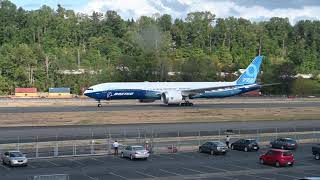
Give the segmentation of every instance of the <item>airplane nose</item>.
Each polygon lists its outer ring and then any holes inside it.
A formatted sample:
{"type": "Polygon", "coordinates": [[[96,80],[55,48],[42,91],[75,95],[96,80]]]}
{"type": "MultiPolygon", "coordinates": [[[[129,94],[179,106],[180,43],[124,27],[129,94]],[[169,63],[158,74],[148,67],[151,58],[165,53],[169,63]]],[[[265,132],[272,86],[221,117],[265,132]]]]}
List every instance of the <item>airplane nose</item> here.
{"type": "Polygon", "coordinates": [[[88,92],[88,90],[85,90],[83,94],[83,95],[87,96],[88,92]]]}

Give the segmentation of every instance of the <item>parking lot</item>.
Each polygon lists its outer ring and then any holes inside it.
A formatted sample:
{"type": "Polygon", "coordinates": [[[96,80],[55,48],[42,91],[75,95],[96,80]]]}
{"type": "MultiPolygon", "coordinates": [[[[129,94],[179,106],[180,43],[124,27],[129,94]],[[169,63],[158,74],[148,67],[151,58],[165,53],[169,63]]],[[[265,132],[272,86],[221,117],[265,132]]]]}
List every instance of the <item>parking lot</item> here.
{"type": "Polygon", "coordinates": [[[311,145],[302,145],[294,153],[296,161],[294,167],[290,167],[278,168],[266,165],[259,164],[257,157],[268,149],[262,149],[258,152],[252,152],[230,151],[226,156],[218,155],[201,154],[197,152],[162,154],[152,154],[148,160],[136,160],[132,161],[128,159],[124,159],[110,155],[102,156],[79,157],[65,158],[39,159],[30,160],[28,167],[20,167],[10,168],[4,165],[0,165],[0,171],[1,179],[12,180],[25,180],[36,175],[64,174],[68,174],[71,180],[79,180],[132,179],[146,179],[150,178],[165,179],[237,179],[241,180],[256,179],[298,179],[304,177],[311,177],[320,176],[320,161],[315,160],[311,153],[311,145]]]}

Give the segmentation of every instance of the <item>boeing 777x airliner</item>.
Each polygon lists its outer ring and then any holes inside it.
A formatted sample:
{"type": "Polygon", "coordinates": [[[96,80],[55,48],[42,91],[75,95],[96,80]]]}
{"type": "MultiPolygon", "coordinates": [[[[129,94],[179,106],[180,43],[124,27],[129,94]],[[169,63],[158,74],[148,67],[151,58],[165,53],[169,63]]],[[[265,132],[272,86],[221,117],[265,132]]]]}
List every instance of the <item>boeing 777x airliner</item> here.
{"type": "Polygon", "coordinates": [[[100,100],[129,99],[137,99],[141,102],[153,102],[160,99],[163,103],[168,105],[175,104],[183,106],[191,106],[194,104],[187,100],[198,98],[219,98],[228,97],[259,89],[263,86],[256,83],[257,76],[260,71],[260,67],[264,56],[257,56],[246,69],[244,73],[235,81],[231,82],[141,82],[107,83],[100,84],[89,87],[83,94],[98,101],[98,107],[101,106],[100,100]]]}

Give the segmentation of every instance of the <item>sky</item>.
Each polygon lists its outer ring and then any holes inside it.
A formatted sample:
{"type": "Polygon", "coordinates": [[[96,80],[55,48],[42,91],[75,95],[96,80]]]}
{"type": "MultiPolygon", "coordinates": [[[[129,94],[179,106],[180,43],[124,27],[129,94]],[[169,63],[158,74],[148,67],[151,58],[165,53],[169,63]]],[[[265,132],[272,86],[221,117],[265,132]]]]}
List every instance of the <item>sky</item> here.
{"type": "Polygon", "coordinates": [[[255,21],[267,20],[271,17],[285,17],[289,18],[291,24],[303,19],[320,20],[320,0],[10,0],[19,7],[23,7],[24,9],[31,10],[40,8],[44,4],[56,9],[58,3],[67,9],[72,9],[77,12],[90,14],[94,11],[104,13],[109,10],[115,10],[121,15],[123,19],[129,19],[133,18],[136,19],[143,15],[150,16],[156,13],[165,14],[169,14],[176,18],[185,18],[189,12],[200,11],[210,11],[218,17],[223,18],[231,16],[237,17],[241,17],[255,21]]]}

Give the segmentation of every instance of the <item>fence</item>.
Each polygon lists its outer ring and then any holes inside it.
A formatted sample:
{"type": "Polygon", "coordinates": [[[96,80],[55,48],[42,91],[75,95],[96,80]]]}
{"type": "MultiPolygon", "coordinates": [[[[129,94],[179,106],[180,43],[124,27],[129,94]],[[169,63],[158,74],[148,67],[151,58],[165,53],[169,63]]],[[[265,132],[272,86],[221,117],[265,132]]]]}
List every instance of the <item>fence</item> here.
{"type": "MultiPolygon", "coordinates": [[[[125,131],[117,133],[112,133],[108,130],[103,134],[96,135],[91,131],[91,135],[71,138],[69,137],[23,137],[18,137],[15,139],[6,139],[6,141],[11,143],[0,144],[0,153],[9,150],[19,150],[26,154],[30,158],[44,158],[53,157],[76,156],[98,155],[109,154],[113,153],[112,144],[116,139],[122,146],[131,145],[140,145],[147,146],[152,153],[165,153],[179,151],[194,151],[198,150],[198,146],[207,141],[217,140],[218,141],[224,141],[226,135],[231,136],[231,143],[241,138],[245,138],[256,139],[261,146],[268,146],[269,142],[279,137],[290,137],[296,139],[300,143],[315,143],[320,141],[320,128],[276,128],[272,129],[219,129],[211,131],[201,131],[187,132],[183,131],[169,132],[158,132],[154,130],[149,130],[125,131]]],[[[3,142],[0,138],[0,142],[3,142]]]]}

